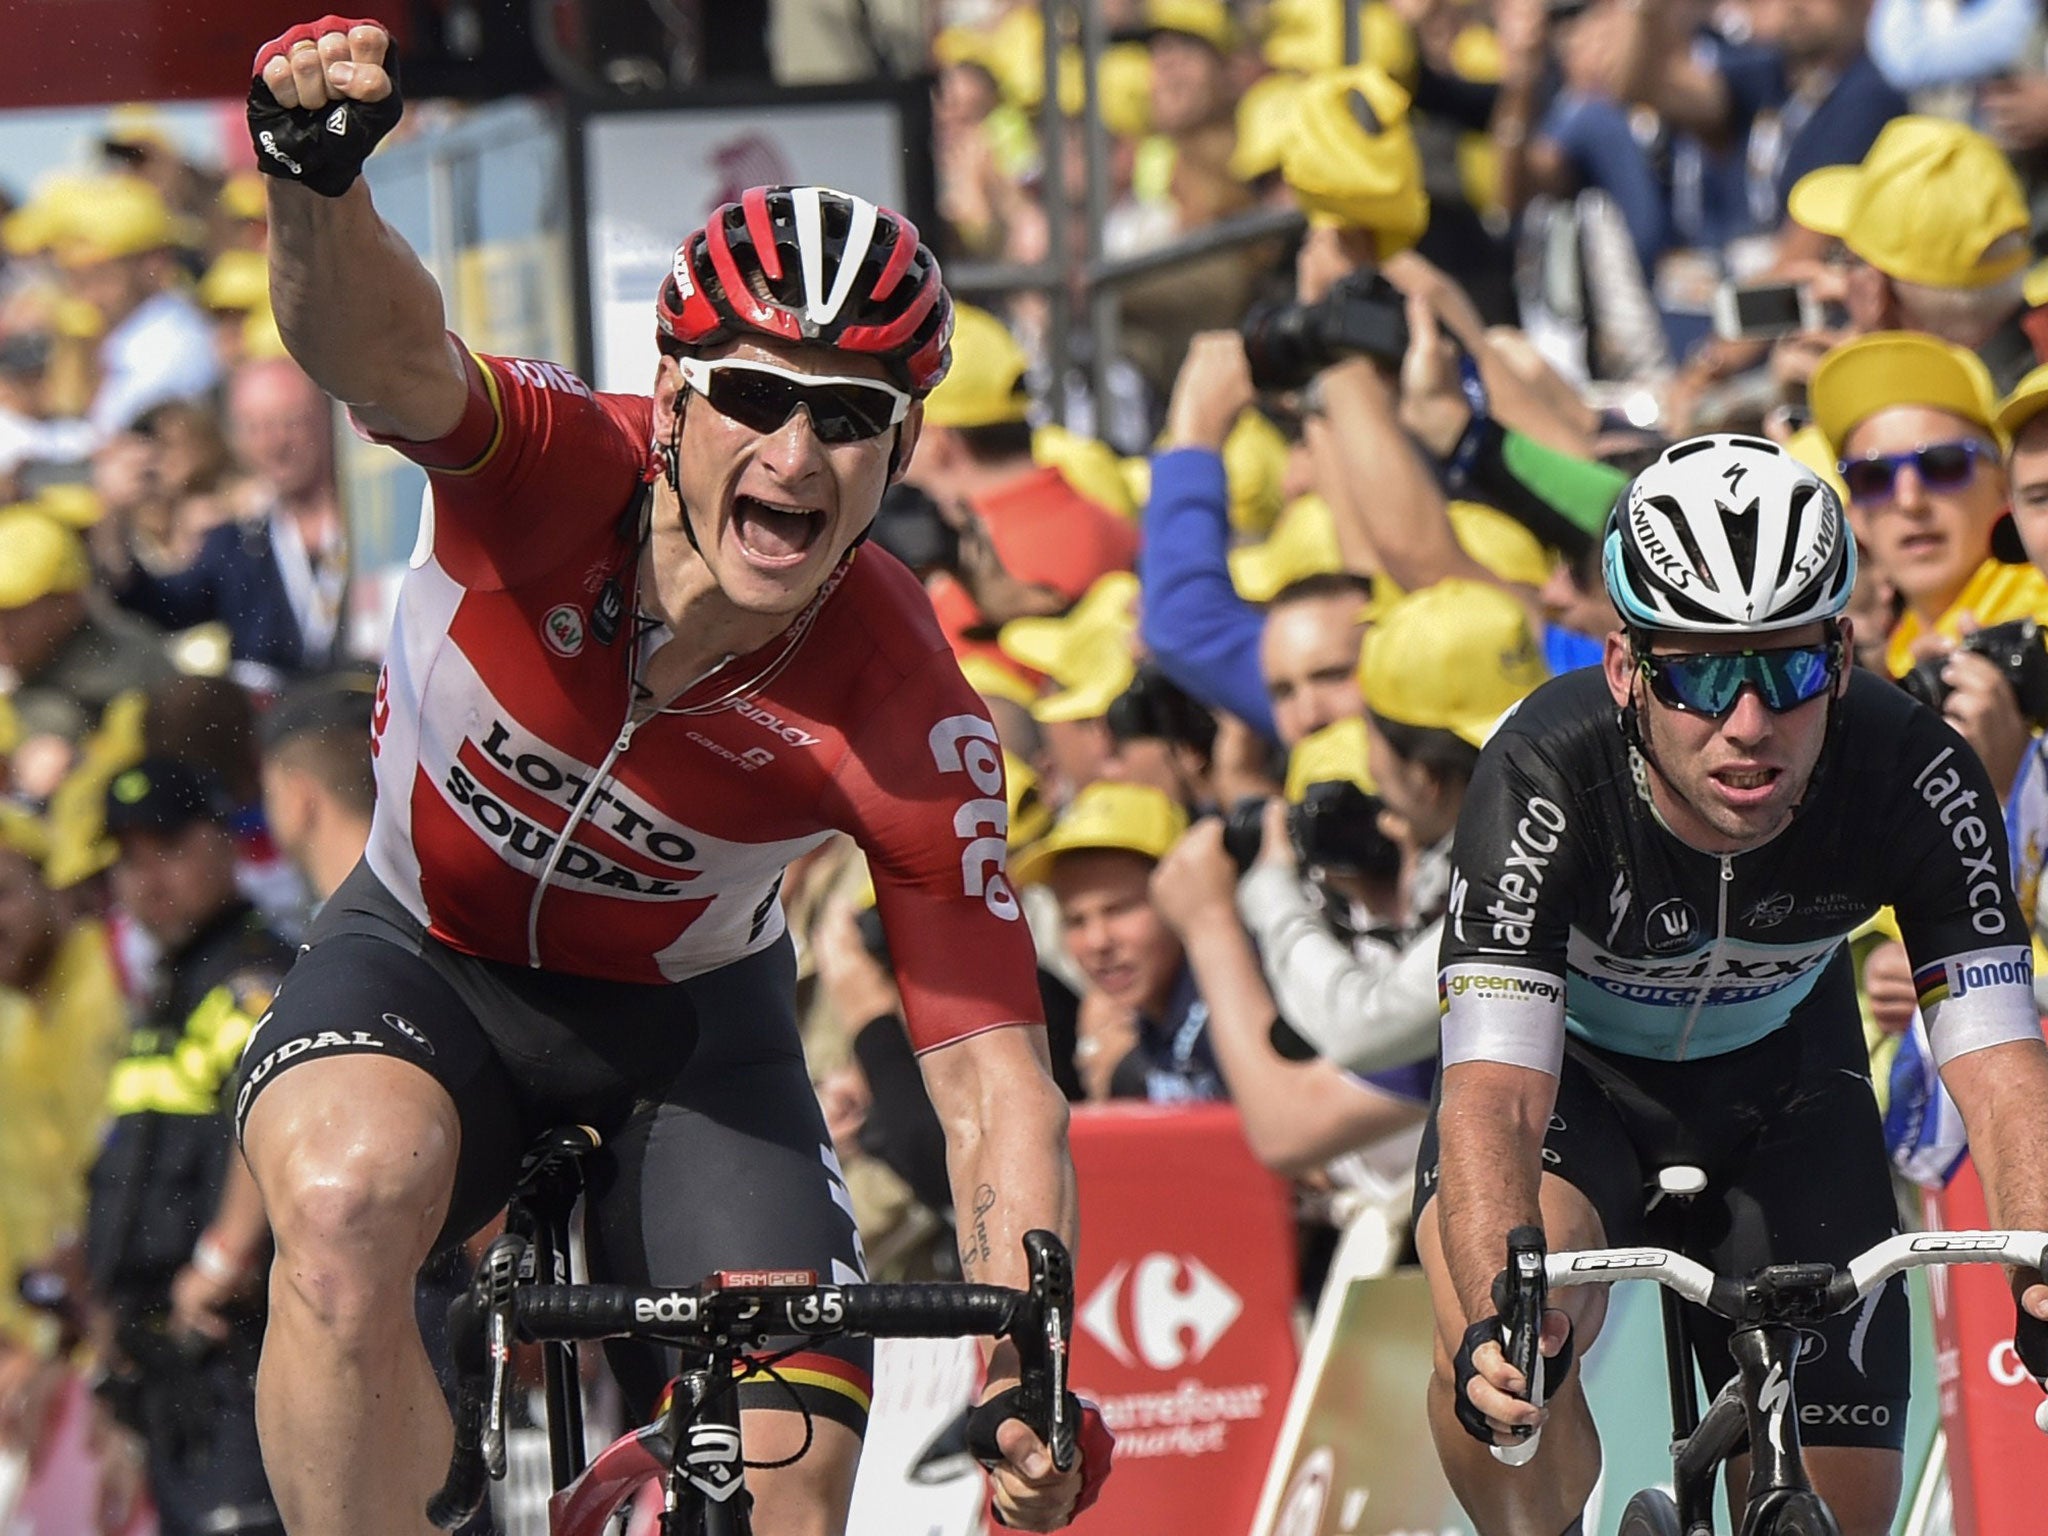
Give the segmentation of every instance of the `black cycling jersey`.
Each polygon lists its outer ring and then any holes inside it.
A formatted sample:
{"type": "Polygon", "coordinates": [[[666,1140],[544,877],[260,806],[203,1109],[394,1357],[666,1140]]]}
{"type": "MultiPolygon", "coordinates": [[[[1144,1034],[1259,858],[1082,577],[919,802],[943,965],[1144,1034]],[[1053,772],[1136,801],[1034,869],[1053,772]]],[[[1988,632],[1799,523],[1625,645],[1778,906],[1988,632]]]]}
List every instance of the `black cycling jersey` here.
{"type": "Polygon", "coordinates": [[[1649,805],[1602,672],[1593,669],[1552,680],[1509,715],[1482,753],[1456,829],[1452,894],[1441,953],[1444,1065],[1482,1058],[1557,1073],[1565,1032],[1607,1051],[1679,1062],[1741,1049],[1784,1025],[1850,931],[1886,904],[1895,908],[1938,1061],[2009,1040],[2039,1038],[2028,931],[2013,894],[1997,797],[1972,749],[1941,718],[1874,674],[1853,674],[1816,781],[1794,821],[1766,845],[1735,855],[1703,854],[1668,831],[1649,805]]]}

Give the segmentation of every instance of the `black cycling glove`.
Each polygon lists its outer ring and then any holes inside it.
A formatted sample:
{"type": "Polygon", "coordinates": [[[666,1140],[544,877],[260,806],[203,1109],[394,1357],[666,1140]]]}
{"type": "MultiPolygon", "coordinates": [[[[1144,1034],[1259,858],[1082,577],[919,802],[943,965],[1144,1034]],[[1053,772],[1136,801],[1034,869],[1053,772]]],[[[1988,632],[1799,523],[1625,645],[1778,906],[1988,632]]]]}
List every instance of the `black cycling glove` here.
{"type": "MultiPolygon", "coordinates": [[[[1498,1443],[1496,1429],[1471,1401],[1467,1389],[1478,1373],[1472,1359],[1476,1349],[1489,1342],[1500,1344],[1502,1340],[1501,1322],[1497,1316],[1489,1316],[1473,1322],[1466,1331],[1454,1360],[1454,1412],[1460,1426],[1479,1443],[1492,1446],[1498,1443]]],[[[1565,1338],[1557,1353],[1543,1358],[1541,1366],[1547,1399],[1554,1396],[1566,1379],[1574,1359],[1574,1334],[1568,1324],[1565,1338]]]]}
{"type": "Polygon", "coordinates": [[[370,153],[400,119],[403,110],[397,43],[389,42],[382,65],[391,82],[390,94],[377,102],[335,101],[316,109],[283,107],[262,77],[263,68],[273,58],[286,56],[298,42],[315,40],[325,33],[376,23],[330,16],[293,28],[264,46],[256,56],[247,105],[247,114],[257,165],[263,173],[298,183],[326,197],[340,197],[353,185],[370,153]]]}

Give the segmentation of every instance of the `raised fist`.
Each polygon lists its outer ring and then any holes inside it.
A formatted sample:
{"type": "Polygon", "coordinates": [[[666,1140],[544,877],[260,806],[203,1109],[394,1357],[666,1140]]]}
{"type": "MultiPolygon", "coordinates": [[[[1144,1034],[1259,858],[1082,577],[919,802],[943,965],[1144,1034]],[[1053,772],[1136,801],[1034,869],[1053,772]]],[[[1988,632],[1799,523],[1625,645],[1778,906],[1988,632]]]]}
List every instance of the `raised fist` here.
{"type": "Polygon", "coordinates": [[[402,111],[396,45],[380,22],[329,16],[293,28],[264,45],[255,58],[248,102],[250,129],[260,171],[297,182],[328,197],[339,197],[354,183],[367,156],[398,121],[402,111]]]}

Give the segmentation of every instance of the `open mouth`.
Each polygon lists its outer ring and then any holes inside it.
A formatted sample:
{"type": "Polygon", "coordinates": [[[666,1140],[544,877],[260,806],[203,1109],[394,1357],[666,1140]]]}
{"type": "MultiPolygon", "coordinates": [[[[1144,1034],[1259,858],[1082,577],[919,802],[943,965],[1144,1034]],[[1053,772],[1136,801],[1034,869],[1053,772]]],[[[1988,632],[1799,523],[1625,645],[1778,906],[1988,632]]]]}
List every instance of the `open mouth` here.
{"type": "Polygon", "coordinates": [[[748,557],[764,566],[783,566],[798,563],[823,534],[826,518],[818,509],[770,502],[745,494],[735,497],[732,521],[737,539],[748,557]]]}
{"type": "Polygon", "coordinates": [[[1760,798],[1767,795],[1782,774],[1782,769],[1763,767],[1740,769],[1729,768],[1713,772],[1712,779],[1729,797],[1739,801],[1760,798]]]}

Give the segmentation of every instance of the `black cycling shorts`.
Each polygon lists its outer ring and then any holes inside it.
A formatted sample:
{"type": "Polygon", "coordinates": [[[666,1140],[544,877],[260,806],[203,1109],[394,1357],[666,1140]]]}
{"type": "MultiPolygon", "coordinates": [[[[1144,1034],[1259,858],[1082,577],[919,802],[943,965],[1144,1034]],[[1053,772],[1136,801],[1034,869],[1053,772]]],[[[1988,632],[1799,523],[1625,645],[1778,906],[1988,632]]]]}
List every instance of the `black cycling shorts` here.
{"type": "MultiPolygon", "coordinates": [[[[1568,1038],[1543,1158],[1546,1170],[1582,1191],[1599,1215],[1608,1245],[1673,1245],[1723,1274],[1745,1274],[1778,1261],[1841,1263],[1899,1230],[1897,1211],[1846,949],[1784,1026],[1750,1046],[1723,1055],[1675,1063],[1602,1051],[1568,1038]],[[1708,1175],[1708,1189],[1688,1204],[1645,1216],[1657,1169],[1678,1164],[1697,1166],[1708,1175]],[[1673,1209],[1683,1211],[1675,1234],[1666,1222],[1673,1209]]],[[[1809,1328],[1795,1379],[1802,1437],[1807,1444],[1902,1448],[1910,1374],[1909,1306],[1903,1277],[1895,1277],[1858,1308],[1809,1328]]],[[[1688,1308],[1688,1329],[1703,1381],[1711,1395],[1734,1373],[1728,1323],[1698,1308],[1688,1308]]],[[[1419,1150],[1415,1212],[1418,1219],[1438,1179],[1435,1105],[1419,1150]]]]}
{"type": "MultiPolygon", "coordinates": [[[[592,1279],[624,1284],[691,1285],[720,1268],[810,1269],[826,1280],[864,1280],[863,1250],[797,1034],[793,953],[788,940],[713,972],[676,984],[634,984],[535,971],[458,953],[432,938],[361,864],[328,904],[242,1057],[234,1119],[239,1138],[253,1100],[282,1074],[340,1054],[380,1051],[415,1063],[449,1092],[461,1124],[458,1169],[439,1246],[463,1241],[505,1204],[525,1148],[544,1130],[567,1123],[589,1124],[603,1139],[588,1165],[584,1233],[592,1279]]],[[[778,1366],[785,1380],[743,1383],[743,1407],[790,1409],[792,1391],[808,1410],[864,1430],[871,1385],[871,1342],[825,1341],[778,1366]]],[[[633,1414],[649,1415],[675,1365],[671,1352],[613,1341],[605,1346],[633,1414]]]]}

